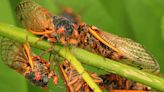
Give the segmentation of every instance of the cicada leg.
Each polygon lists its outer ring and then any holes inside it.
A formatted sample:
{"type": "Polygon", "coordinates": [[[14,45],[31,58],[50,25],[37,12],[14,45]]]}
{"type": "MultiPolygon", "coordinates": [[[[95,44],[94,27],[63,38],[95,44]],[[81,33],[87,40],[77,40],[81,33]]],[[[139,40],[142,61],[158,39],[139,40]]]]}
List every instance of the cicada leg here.
{"type": "Polygon", "coordinates": [[[67,85],[69,82],[68,76],[67,75],[64,69],[64,65],[62,64],[60,64],[60,69],[63,75],[65,81],[67,86],[68,86],[68,88],[70,92],[74,92],[73,87],[71,85],[67,85]]]}
{"type": "MultiPolygon", "coordinates": [[[[90,92],[90,88],[87,88],[88,84],[84,81],[81,75],[82,74],[80,74],[75,70],[76,69],[72,67],[74,66],[70,66],[72,65],[66,60],[61,63],[63,64],[60,64],[61,71],[63,75],[64,79],[66,82],[67,87],[68,87],[71,92],[82,92],[80,91],[90,92]]],[[[96,82],[96,83],[100,84],[98,83],[102,82],[100,78],[96,77],[96,74],[92,73],[89,73],[91,76],[96,82]]]]}
{"type": "Polygon", "coordinates": [[[26,52],[29,62],[30,65],[33,70],[34,67],[34,63],[32,59],[31,54],[29,43],[26,43],[22,46],[24,46],[26,52]]]}
{"type": "MultiPolygon", "coordinates": [[[[30,72],[30,67],[28,65],[25,69],[25,72],[23,74],[24,76],[28,73],[30,72]]],[[[18,71],[20,71],[19,69],[18,71]]]]}
{"type": "Polygon", "coordinates": [[[41,32],[39,32],[28,29],[28,31],[29,31],[33,34],[37,35],[41,35],[50,34],[54,32],[54,30],[50,30],[52,31],[48,30],[41,32]]]}
{"type": "Polygon", "coordinates": [[[54,85],[57,85],[58,83],[58,76],[56,75],[53,76],[53,81],[54,85]]]}
{"type": "Polygon", "coordinates": [[[73,85],[77,88],[75,88],[75,92],[80,91],[80,90],[83,86],[84,84],[85,86],[85,82],[83,80],[79,80],[73,85]]]}
{"type": "Polygon", "coordinates": [[[85,89],[84,87],[85,92],[90,92],[90,90],[89,86],[85,84],[85,89]]]}

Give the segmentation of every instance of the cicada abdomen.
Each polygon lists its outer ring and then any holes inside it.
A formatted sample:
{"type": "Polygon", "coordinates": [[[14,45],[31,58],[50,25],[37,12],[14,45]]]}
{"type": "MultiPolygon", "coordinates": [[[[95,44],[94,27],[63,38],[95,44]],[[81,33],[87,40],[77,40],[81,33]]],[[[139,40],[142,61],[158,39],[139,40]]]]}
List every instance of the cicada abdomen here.
{"type": "Polygon", "coordinates": [[[17,5],[16,10],[17,17],[20,22],[26,29],[34,34],[41,35],[49,34],[53,32],[54,32],[54,26],[52,20],[53,22],[53,17],[51,13],[47,10],[36,3],[34,1],[30,0],[25,0],[21,2],[17,5]]]}
{"type": "Polygon", "coordinates": [[[130,39],[117,36],[103,31],[99,29],[94,26],[89,26],[85,24],[79,27],[80,39],[79,47],[80,46],[86,48],[98,53],[99,54],[108,58],[110,58],[116,60],[122,60],[123,62],[124,63],[137,67],[140,69],[150,72],[156,73],[157,72],[160,70],[158,62],[148,53],[142,45],[130,39]]]}
{"type": "Polygon", "coordinates": [[[30,49],[29,45],[27,44],[21,45],[23,44],[18,43],[7,38],[1,38],[0,41],[0,54],[3,62],[11,68],[15,70],[24,76],[33,84],[37,86],[46,87],[48,86],[48,82],[50,78],[55,78],[58,76],[51,70],[50,69],[49,62],[31,52],[30,49]]]}
{"type": "MultiPolygon", "coordinates": [[[[62,63],[61,65],[60,63],[60,68],[63,75],[64,79],[66,83],[67,89],[68,87],[69,92],[92,92],[92,91],[85,81],[83,79],[81,75],[76,71],[74,67],[70,65],[70,63],[66,60],[65,59],[62,63]]],[[[95,83],[99,84],[103,82],[103,80],[94,73],[89,73],[91,77],[92,77],[95,82],[95,83]]]]}

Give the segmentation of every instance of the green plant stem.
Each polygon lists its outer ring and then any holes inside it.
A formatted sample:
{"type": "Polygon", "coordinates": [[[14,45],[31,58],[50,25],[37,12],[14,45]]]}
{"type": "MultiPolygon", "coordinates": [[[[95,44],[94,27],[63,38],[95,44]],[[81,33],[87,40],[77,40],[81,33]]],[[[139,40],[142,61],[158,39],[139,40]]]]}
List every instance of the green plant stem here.
{"type": "MultiPolygon", "coordinates": [[[[31,46],[42,49],[42,50],[46,50],[52,47],[50,44],[44,41],[38,41],[39,38],[20,28],[14,27],[14,26],[1,23],[0,24],[0,35],[16,41],[21,43],[25,43],[28,39],[29,44],[30,42],[30,46],[31,46]]],[[[90,87],[94,92],[102,92],[101,90],[89,75],[84,69],[80,62],[71,54],[67,48],[63,48],[59,46],[55,45],[55,46],[54,50],[59,53],[59,55],[63,56],[65,58],[69,61],[70,61],[71,65],[73,65],[75,69],[79,72],[85,81],[90,87]]]]}
{"type": "MultiPolygon", "coordinates": [[[[76,61],[76,58],[72,57],[74,55],[83,63],[100,68],[112,73],[114,73],[122,76],[128,79],[136,81],[142,83],[155,89],[160,91],[164,91],[164,86],[163,88],[164,83],[164,79],[149,73],[145,72],[142,71],[127,65],[105,58],[102,57],[84,50],[82,49],[77,48],[73,48],[71,49],[71,53],[73,53],[73,55],[69,52],[66,50],[60,48],[62,47],[58,46],[55,46],[54,50],[57,52],[59,51],[59,54],[64,57],[68,58],[68,60],[72,61],[76,61]],[[61,49],[61,51],[58,50],[61,49]]],[[[50,47],[49,43],[44,41],[39,41],[36,45],[35,42],[36,42],[38,38],[33,35],[30,34],[24,30],[10,25],[0,23],[0,35],[10,38],[19,42],[25,42],[25,36],[28,36],[28,41],[30,42],[31,46],[33,46],[40,49],[45,50],[49,48],[51,48],[50,47]]],[[[81,70],[80,73],[84,74],[81,70]]],[[[73,66],[76,66],[75,62],[73,66]]]]}

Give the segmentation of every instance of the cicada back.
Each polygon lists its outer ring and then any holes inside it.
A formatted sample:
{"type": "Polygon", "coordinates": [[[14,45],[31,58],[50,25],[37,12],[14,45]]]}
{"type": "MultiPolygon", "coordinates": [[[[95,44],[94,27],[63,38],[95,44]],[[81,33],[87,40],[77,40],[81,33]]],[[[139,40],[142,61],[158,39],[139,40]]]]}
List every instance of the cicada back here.
{"type": "Polygon", "coordinates": [[[52,14],[47,10],[42,7],[33,1],[31,0],[24,0],[18,4],[16,8],[16,11],[17,17],[20,22],[27,30],[32,32],[34,34],[42,35],[52,33],[54,30],[54,26],[52,20],[53,22],[52,14]]]}
{"type": "Polygon", "coordinates": [[[52,70],[51,71],[49,66],[46,66],[50,63],[49,62],[38,56],[31,52],[30,48],[28,44],[23,44],[25,45],[16,42],[7,38],[1,38],[0,41],[0,54],[3,62],[11,68],[17,71],[24,76],[33,84],[37,86],[46,87],[48,86],[48,83],[49,79],[54,77],[57,76],[52,70]]]}

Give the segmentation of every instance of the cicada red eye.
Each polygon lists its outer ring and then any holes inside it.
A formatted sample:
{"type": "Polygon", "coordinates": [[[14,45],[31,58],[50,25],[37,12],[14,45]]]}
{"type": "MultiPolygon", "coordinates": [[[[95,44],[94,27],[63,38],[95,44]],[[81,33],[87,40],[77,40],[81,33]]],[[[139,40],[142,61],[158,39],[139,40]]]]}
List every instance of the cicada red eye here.
{"type": "Polygon", "coordinates": [[[46,67],[49,68],[50,68],[50,63],[48,62],[46,62],[46,67]]]}
{"type": "Polygon", "coordinates": [[[36,72],[35,74],[35,78],[38,82],[41,78],[41,76],[39,72],[36,72]]]}

